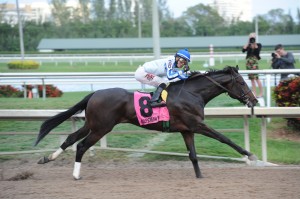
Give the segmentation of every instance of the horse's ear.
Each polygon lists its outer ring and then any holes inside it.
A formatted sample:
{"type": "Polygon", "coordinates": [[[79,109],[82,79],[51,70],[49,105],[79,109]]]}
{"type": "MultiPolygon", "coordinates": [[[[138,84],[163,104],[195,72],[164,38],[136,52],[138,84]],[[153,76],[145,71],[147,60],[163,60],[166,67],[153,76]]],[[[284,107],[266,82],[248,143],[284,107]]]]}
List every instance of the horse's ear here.
{"type": "Polygon", "coordinates": [[[237,72],[239,70],[239,66],[237,64],[236,66],[237,72]]]}

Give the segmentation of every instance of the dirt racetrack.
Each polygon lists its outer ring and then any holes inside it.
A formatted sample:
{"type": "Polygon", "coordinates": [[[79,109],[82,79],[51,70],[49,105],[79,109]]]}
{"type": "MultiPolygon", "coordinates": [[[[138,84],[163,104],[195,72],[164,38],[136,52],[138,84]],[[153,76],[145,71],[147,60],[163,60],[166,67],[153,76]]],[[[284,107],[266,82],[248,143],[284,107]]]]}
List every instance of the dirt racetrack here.
{"type": "Polygon", "coordinates": [[[191,162],[187,161],[163,161],[150,163],[138,161],[115,162],[111,161],[107,162],[93,162],[83,163],[81,171],[82,180],[77,181],[73,180],[72,176],[73,162],[69,161],[59,160],[43,165],[36,164],[36,160],[11,160],[0,163],[0,199],[41,199],[45,198],[54,199],[70,199],[81,198],[88,199],[92,198],[113,199],[178,199],[187,198],[192,199],[196,198],[213,199],[232,199],[236,198],[247,199],[255,199],[259,198],[268,199],[300,199],[300,166],[258,167],[248,166],[244,164],[200,160],[200,164],[204,178],[196,180],[191,162]]]}

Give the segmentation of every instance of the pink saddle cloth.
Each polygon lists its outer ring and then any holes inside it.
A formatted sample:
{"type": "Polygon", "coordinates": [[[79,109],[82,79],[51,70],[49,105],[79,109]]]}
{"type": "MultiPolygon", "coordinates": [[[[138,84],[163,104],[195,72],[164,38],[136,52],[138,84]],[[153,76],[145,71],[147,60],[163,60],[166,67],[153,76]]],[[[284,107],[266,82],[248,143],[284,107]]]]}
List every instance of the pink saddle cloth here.
{"type": "Polygon", "coordinates": [[[152,108],[150,105],[150,101],[151,97],[149,93],[142,93],[137,91],[135,92],[134,93],[134,105],[137,117],[138,120],[140,125],[146,125],[159,122],[160,121],[169,121],[170,119],[169,112],[166,106],[164,107],[158,107],[152,108]]]}

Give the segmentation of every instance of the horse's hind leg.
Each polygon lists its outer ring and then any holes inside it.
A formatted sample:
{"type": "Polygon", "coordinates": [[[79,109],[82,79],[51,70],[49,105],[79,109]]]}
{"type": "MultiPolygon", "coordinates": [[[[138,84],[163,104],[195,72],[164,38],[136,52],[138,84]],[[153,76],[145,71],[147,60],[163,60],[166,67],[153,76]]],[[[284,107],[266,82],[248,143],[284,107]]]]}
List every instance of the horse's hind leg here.
{"type": "Polygon", "coordinates": [[[89,129],[85,126],[84,126],[75,132],[69,135],[67,138],[60,147],[60,148],[53,153],[51,154],[47,157],[42,157],[38,162],[38,164],[44,164],[54,160],[67,148],[75,143],[81,139],[87,136],[89,132],[89,129]]]}
{"type": "Polygon", "coordinates": [[[86,138],[79,143],[77,145],[76,157],[73,172],[73,176],[76,180],[80,179],[80,175],[81,161],[83,156],[86,151],[98,141],[106,134],[100,133],[91,132],[86,138]]]}
{"type": "Polygon", "coordinates": [[[195,148],[194,141],[194,133],[190,132],[181,132],[182,135],[184,139],[187,149],[189,152],[189,157],[193,165],[195,173],[197,178],[202,178],[202,176],[198,163],[198,161],[195,148]]]}

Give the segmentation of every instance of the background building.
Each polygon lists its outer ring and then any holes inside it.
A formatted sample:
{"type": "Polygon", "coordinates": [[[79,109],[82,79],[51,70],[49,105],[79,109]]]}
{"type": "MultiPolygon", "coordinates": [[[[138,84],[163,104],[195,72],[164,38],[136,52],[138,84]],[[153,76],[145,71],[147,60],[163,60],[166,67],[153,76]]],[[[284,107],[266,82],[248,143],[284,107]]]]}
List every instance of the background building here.
{"type": "Polygon", "coordinates": [[[211,6],[216,8],[220,16],[221,16],[228,21],[236,20],[238,19],[241,21],[252,21],[252,1],[250,0],[236,1],[238,0],[214,0],[214,1],[211,6]]]}
{"type": "MultiPolygon", "coordinates": [[[[238,0],[213,0],[209,5],[217,9],[220,16],[221,16],[229,22],[233,20],[252,21],[252,1],[250,0],[236,1],[238,0]]],[[[37,23],[41,23],[52,20],[51,11],[52,5],[46,2],[40,2],[36,1],[35,3],[34,1],[30,4],[24,4],[20,3],[19,6],[21,15],[23,20],[30,21],[34,21],[37,23]]],[[[0,10],[2,14],[1,20],[0,22],[4,22],[12,24],[16,24],[17,20],[17,16],[16,5],[13,3],[6,4],[0,4],[0,10]]],[[[76,12],[78,13],[80,6],[78,0],[68,0],[66,6],[70,13],[76,12]]]]}
{"type": "MultiPolygon", "coordinates": [[[[20,14],[23,21],[34,21],[37,23],[43,23],[47,21],[51,21],[53,19],[51,9],[52,11],[52,4],[50,3],[44,2],[40,2],[36,1],[38,2],[33,2],[29,4],[27,4],[19,3],[20,14]]],[[[0,22],[2,23],[17,24],[17,11],[16,4],[12,3],[3,3],[1,4],[0,5],[0,15],[3,17],[0,17],[0,22]]],[[[74,12],[78,13],[79,11],[78,7],[79,8],[80,6],[78,0],[68,0],[66,4],[66,9],[70,10],[70,15],[71,19],[74,12]]]]}
{"type": "MultiPolygon", "coordinates": [[[[51,9],[48,3],[42,2],[34,2],[31,4],[19,4],[20,13],[22,20],[27,21],[34,21],[37,23],[43,23],[47,21],[51,20],[51,9]]],[[[1,23],[8,23],[13,25],[17,24],[17,11],[16,4],[0,4],[1,16],[1,23]]]]}

